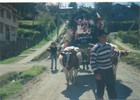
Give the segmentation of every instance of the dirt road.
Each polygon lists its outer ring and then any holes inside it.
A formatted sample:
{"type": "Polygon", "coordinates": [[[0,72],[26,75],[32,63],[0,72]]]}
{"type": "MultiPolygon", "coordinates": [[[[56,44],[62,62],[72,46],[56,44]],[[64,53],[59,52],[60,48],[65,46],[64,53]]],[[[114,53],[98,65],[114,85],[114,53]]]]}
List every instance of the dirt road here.
{"type": "MultiPolygon", "coordinates": [[[[77,84],[75,85],[71,85],[67,91],[65,82],[66,83],[63,71],[62,72],[62,67],[61,67],[58,62],[58,71],[53,71],[49,70],[43,73],[35,79],[33,80],[28,83],[27,84],[22,92],[15,95],[7,99],[10,100],[95,100],[96,95],[95,90],[96,92],[96,88],[94,76],[91,71],[92,70],[87,71],[79,70],[77,81],[77,84]]],[[[140,74],[136,72],[136,70],[131,66],[123,62],[119,62],[119,67],[117,71],[117,76],[116,85],[118,96],[117,98],[123,100],[129,99],[136,100],[140,99],[140,94],[139,96],[140,88],[140,74]]],[[[0,66],[1,70],[0,72],[5,73],[7,72],[16,70],[17,71],[28,69],[28,68],[33,66],[34,65],[41,65],[50,66],[50,60],[45,60],[47,58],[43,58],[45,59],[41,61],[26,63],[28,64],[18,64],[6,65],[2,65],[0,66]]],[[[108,99],[107,93],[105,92],[104,98],[107,99],[108,99]]]]}
{"type": "MultiPolygon", "coordinates": [[[[124,49],[135,53],[139,53],[140,55],[140,50],[135,50],[129,47],[125,44],[121,42],[116,39],[113,39],[112,42],[118,45],[124,49]]],[[[117,32],[113,32],[112,34],[111,32],[109,36],[113,36],[113,34],[117,34],[117,32]]]]}
{"type": "MultiPolygon", "coordinates": [[[[85,71],[79,70],[77,81],[77,84],[73,86],[70,86],[68,90],[66,90],[66,83],[65,79],[64,74],[62,71],[62,69],[59,64],[58,71],[47,71],[39,76],[37,79],[32,81],[27,84],[24,90],[24,92],[10,98],[8,99],[11,100],[95,100],[95,93],[96,89],[94,75],[90,72],[92,71],[85,71]]],[[[119,64],[119,67],[117,71],[117,75],[116,86],[118,94],[118,96],[117,98],[122,100],[129,99],[134,99],[138,100],[140,97],[139,93],[140,91],[140,87],[139,82],[140,84],[140,79],[139,74],[134,71],[131,67],[125,63],[121,62],[119,64]]],[[[43,62],[49,65],[50,65],[50,63],[49,61],[45,61],[43,62]]],[[[105,91],[105,99],[108,99],[107,94],[105,91]]]]}

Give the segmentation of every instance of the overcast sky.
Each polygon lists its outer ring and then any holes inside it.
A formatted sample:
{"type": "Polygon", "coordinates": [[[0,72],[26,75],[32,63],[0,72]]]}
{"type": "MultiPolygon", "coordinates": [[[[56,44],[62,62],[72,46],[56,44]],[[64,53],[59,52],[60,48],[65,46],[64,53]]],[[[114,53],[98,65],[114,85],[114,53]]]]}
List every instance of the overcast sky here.
{"type": "MultiPolygon", "coordinates": [[[[77,2],[78,5],[84,4],[85,6],[90,7],[88,6],[94,7],[94,3],[93,5],[94,2],[77,2]]],[[[124,5],[129,4],[130,6],[131,2],[113,2],[115,5],[115,3],[119,3],[124,5]]],[[[63,1],[63,6],[69,6],[67,5],[71,2],[66,2],[65,4],[63,1]]],[[[135,3],[140,5],[140,2],[135,2],[135,3]]]]}

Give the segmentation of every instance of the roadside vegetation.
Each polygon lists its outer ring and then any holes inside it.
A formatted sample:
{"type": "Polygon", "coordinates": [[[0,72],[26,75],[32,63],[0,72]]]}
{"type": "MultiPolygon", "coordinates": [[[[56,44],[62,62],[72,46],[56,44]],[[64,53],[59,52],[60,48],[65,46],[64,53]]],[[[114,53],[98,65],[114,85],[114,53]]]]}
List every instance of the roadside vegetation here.
{"type": "Polygon", "coordinates": [[[33,53],[35,49],[40,48],[52,39],[56,33],[56,29],[50,34],[49,34],[47,38],[45,38],[37,44],[34,46],[21,52],[18,56],[11,57],[4,60],[0,61],[0,64],[8,64],[13,63],[19,61],[25,57],[24,54],[26,55],[29,54],[33,53]],[[24,55],[22,56],[19,55],[24,55]]]}
{"type": "Polygon", "coordinates": [[[136,31],[128,31],[130,32],[126,31],[120,31],[118,32],[118,36],[117,40],[124,43],[125,44],[129,47],[133,49],[138,50],[140,49],[140,37],[139,30],[134,30],[136,31]]]}
{"type": "Polygon", "coordinates": [[[2,60],[1,59],[0,64],[8,64],[16,62],[21,60],[22,59],[24,58],[20,56],[15,56],[13,57],[8,58],[4,60],[2,60]]]}
{"type": "Polygon", "coordinates": [[[42,66],[33,66],[33,67],[27,70],[20,72],[13,72],[7,73],[2,76],[0,76],[0,84],[1,82],[0,91],[0,100],[2,100],[8,97],[9,96],[10,96],[18,92],[22,91],[23,88],[26,83],[30,80],[34,78],[38,75],[42,73],[46,70],[46,67],[42,66]]]}
{"type": "Polygon", "coordinates": [[[122,59],[124,61],[128,64],[132,65],[134,67],[138,68],[140,71],[140,54],[136,53],[130,53],[130,54],[122,59]]]}

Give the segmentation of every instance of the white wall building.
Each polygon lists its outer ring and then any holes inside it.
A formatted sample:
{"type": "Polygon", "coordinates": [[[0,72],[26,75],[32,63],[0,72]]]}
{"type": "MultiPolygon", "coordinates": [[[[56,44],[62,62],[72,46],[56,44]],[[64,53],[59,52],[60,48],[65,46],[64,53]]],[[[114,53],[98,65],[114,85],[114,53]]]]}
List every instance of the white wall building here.
{"type": "Polygon", "coordinates": [[[17,36],[18,21],[17,10],[7,4],[0,4],[0,41],[15,41],[17,36]]]}

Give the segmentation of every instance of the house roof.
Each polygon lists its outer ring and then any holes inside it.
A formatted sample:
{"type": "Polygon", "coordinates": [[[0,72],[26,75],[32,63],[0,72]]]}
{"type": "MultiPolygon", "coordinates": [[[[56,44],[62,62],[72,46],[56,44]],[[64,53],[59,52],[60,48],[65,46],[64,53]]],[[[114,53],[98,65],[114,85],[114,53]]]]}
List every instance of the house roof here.
{"type": "Polygon", "coordinates": [[[1,7],[7,10],[11,9],[12,11],[17,13],[17,10],[8,4],[4,3],[0,3],[0,7],[1,7]]]}
{"type": "Polygon", "coordinates": [[[0,7],[6,10],[10,10],[8,9],[12,10],[13,14],[17,17],[21,19],[22,17],[17,14],[17,10],[13,7],[8,4],[4,3],[0,3],[0,7]]]}
{"type": "Polygon", "coordinates": [[[128,6],[117,3],[118,4],[113,5],[113,7],[122,7],[126,9],[130,9],[129,8],[128,6]]]}

